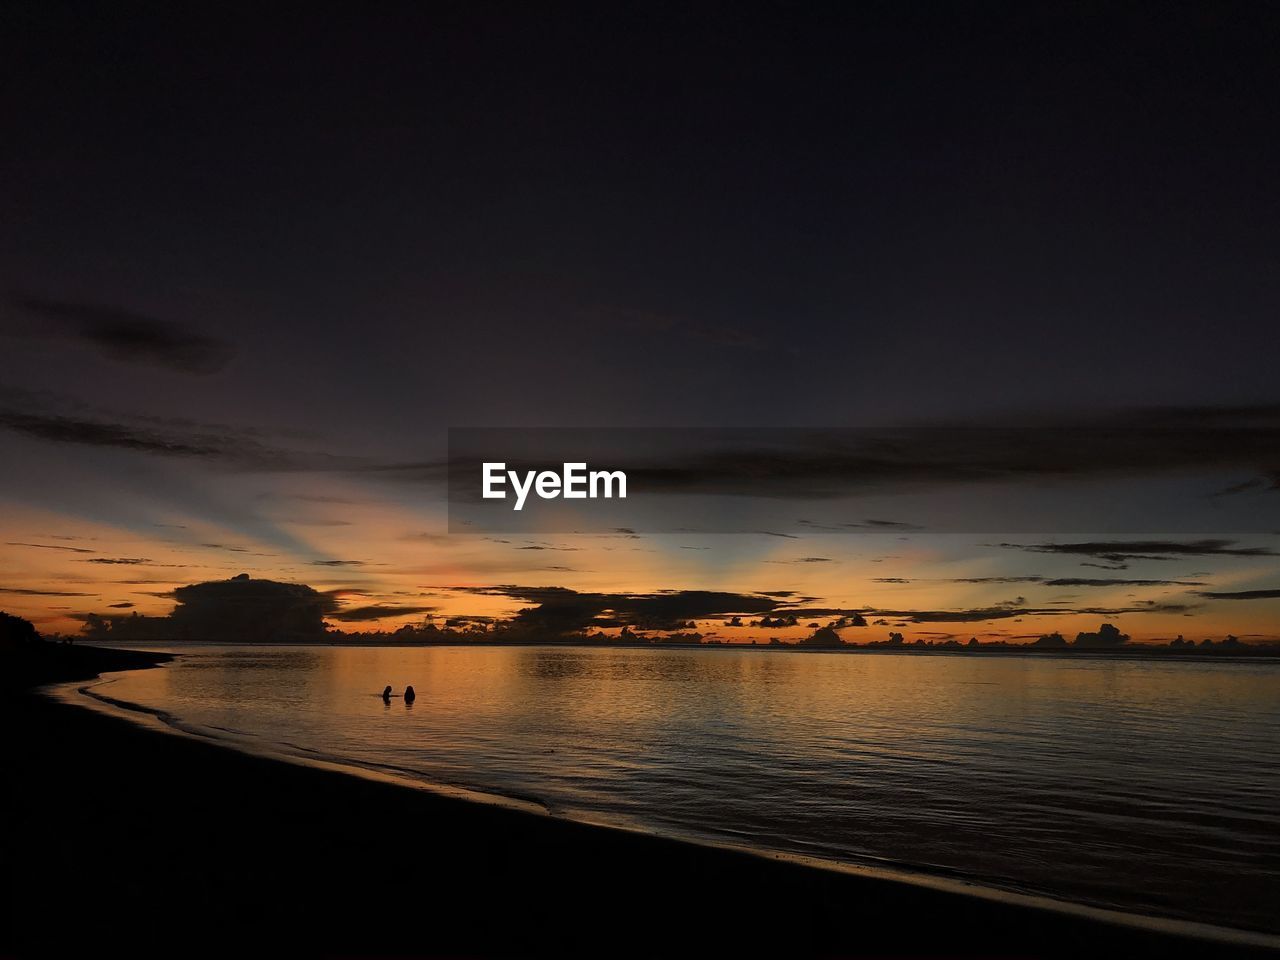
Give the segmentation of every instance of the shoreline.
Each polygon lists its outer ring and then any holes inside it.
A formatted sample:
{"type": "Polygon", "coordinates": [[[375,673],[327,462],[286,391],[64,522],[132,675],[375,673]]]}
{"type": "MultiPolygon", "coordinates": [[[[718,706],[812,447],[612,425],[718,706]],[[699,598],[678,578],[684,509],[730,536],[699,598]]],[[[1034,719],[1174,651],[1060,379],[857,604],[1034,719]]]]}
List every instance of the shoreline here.
{"type": "Polygon", "coordinates": [[[1280,951],[1280,935],[1205,922],[1137,913],[1042,895],[1008,890],[997,886],[903,868],[881,867],[793,853],[761,846],[665,833],[633,826],[557,813],[542,801],[429,780],[403,772],[368,766],[332,756],[293,754],[266,740],[222,731],[215,732],[184,723],[166,713],[96,692],[92,688],[112,682],[109,675],[88,682],[74,681],[44,688],[40,691],[61,703],[124,718],[172,735],[206,742],[267,760],[340,773],[406,789],[611,830],[717,850],[725,850],[767,860],[781,861],[812,869],[852,875],[886,883],[921,887],[961,897],[973,897],[1002,904],[1057,913],[1215,944],[1240,945],[1280,951]]]}
{"type": "MultiPolygon", "coordinates": [[[[658,834],[557,816],[522,801],[434,789],[424,781],[324,759],[264,754],[171,725],[162,717],[106,702],[88,707],[92,678],[59,681],[58,690],[27,695],[26,711],[89,744],[102,759],[125,755],[146,770],[165,757],[164,786],[180,768],[198,776],[216,767],[224,792],[257,794],[270,804],[305,799],[301,823],[339,832],[338,851],[314,864],[349,904],[353,899],[378,916],[383,902],[366,902],[369,882],[359,824],[345,815],[357,798],[401,843],[382,853],[395,857],[424,814],[435,812],[448,820],[451,874],[474,872],[476,861],[499,855],[519,880],[522,896],[515,904],[494,905],[487,897],[452,899],[453,929],[432,944],[369,944],[339,936],[340,951],[413,954],[564,952],[563,938],[522,940],[475,929],[515,913],[526,927],[535,927],[544,914],[562,916],[578,930],[569,952],[609,950],[608,930],[582,915],[584,896],[598,910],[643,906],[649,893],[654,909],[672,911],[670,896],[659,891],[692,875],[702,882],[682,894],[693,914],[685,922],[705,925],[694,937],[705,949],[746,948],[769,942],[795,953],[930,953],[948,955],[1000,952],[1057,957],[1104,945],[1192,956],[1211,946],[1222,955],[1275,955],[1280,937],[1186,921],[1147,917],[934,878],[658,834]],[[721,930],[716,910],[739,914],[745,905],[756,911],[749,937],[721,930]],[[575,879],[595,873],[598,886],[617,891],[621,901],[583,892],[575,879]],[[549,873],[565,887],[563,898],[530,888],[549,873]],[[775,922],[760,930],[761,910],[775,922]],[[317,788],[324,794],[319,811],[314,808],[317,788]]],[[[256,865],[255,853],[272,845],[264,824],[239,812],[233,818],[232,842],[204,852],[256,865]]],[[[415,892],[426,898],[438,897],[437,878],[396,868],[391,890],[381,873],[371,883],[394,903],[415,892]]],[[[120,778],[123,808],[150,821],[138,808],[148,786],[120,778]]],[[[635,953],[664,945],[660,927],[636,936],[635,953]]],[[[111,825],[116,833],[136,834],[137,822],[111,825]]],[[[130,865],[95,856],[112,867],[113,876],[130,865]]],[[[189,883],[199,883],[190,869],[177,871],[189,883]]],[[[144,890],[150,882],[145,874],[134,878],[144,890]]],[[[362,927],[359,909],[349,917],[362,927]]],[[[303,849],[303,862],[317,853],[303,849]]]]}

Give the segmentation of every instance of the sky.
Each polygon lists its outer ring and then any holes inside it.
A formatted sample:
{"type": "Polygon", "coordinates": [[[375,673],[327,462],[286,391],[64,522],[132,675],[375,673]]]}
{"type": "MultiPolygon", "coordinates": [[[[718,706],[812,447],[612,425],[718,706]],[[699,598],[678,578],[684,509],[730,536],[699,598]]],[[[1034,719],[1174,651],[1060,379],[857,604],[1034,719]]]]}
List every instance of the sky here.
{"type": "MultiPolygon", "coordinates": [[[[506,617],[545,596],[538,588],[630,596],[700,590],[783,600],[797,610],[867,610],[869,622],[849,639],[1030,636],[1115,622],[1136,638],[1279,637],[1280,543],[1269,520],[1280,497],[1276,365],[1280,232],[1277,12],[1260,3],[1171,9],[1047,4],[750,11],[738,5],[531,8],[500,4],[173,8],[7,3],[0,56],[6,136],[0,152],[0,528],[0,606],[51,630],[75,631],[86,613],[168,612],[174,586],[246,573],[338,591],[343,629],[387,629],[430,616],[506,617]],[[1077,521],[1011,541],[998,530],[931,534],[904,507],[887,515],[850,492],[825,508],[861,529],[501,537],[449,533],[443,488],[432,477],[451,427],[744,428],[977,427],[1031,418],[1058,428],[1150,422],[1250,432],[1247,455],[1210,456],[1194,522],[1161,551],[1127,549],[1173,530],[1090,530],[1077,521]]],[[[732,640],[806,632],[725,626],[735,609],[717,610],[698,629],[732,640]]],[[[1081,449],[1078,463],[1104,464],[1110,447],[1081,449]]],[[[1187,464],[1157,453],[1151,458],[1175,474],[1187,464]]],[[[812,517],[801,494],[792,520],[812,517]]]]}

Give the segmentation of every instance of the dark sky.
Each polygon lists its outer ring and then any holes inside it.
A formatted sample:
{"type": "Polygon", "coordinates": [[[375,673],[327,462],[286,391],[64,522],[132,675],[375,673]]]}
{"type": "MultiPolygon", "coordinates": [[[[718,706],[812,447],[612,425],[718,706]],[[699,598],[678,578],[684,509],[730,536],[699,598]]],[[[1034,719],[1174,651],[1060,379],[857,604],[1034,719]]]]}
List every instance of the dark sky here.
{"type": "MultiPolygon", "coordinates": [[[[364,590],[380,605],[442,583],[564,584],[589,590],[794,588],[838,602],[905,606],[862,587],[904,580],[894,545],[820,552],[771,537],[729,548],[673,543],[575,559],[570,546],[445,541],[438,492],[353,467],[439,459],[447,426],[883,426],[927,420],[968,423],[1037,413],[1077,423],[1141,408],[1188,407],[1182,422],[1214,424],[1218,406],[1276,415],[1280,229],[1280,15],[1272,4],[982,4],[710,5],[350,4],[5,4],[0,7],[0,346],[0,503],[6,523],[0,582],[53,623],[108,600],[162,610],[169,586],[243,571],[364,590]]],[[[1214,554],[1213,591],[1274,591],[1271,571],[1241,553],[1214,554]]],[[[963,590],[1030,560],[998,543],[984,555],[944,554],[963,590]]],[[[1195,551],[1131,574],[1142,583],[1199,578],[1195,551]]],[[[1039,552],[1036,583],[1079,577],[1079,558],[1039,552]]],[[[931,608],[1019,603],[1027,597],[946,595],[929,586],[931,608]]],[[[1251,497],[1274,495],[1270,460],[1262,473],[1228,477],[1251,497]]],[[[942,549],[919,547],[903,564],[935,563],[942,549]]],[[[1270,606],[1241,620],[1274,633],[1270,606]]]]}
{"type": "MultiPolygon", "coordinates": [[[[236,358],[212,389],[184,398],[194,416],[324,423],[348,436],[448,423],[878,423],[924,413],[1039,407],[1275,400],[1275,310],[1280,303],[1276,14],[1265,5],[861,5],[829,15],[781,8],[748,16],[742,5],[533,10],[526,5],[300,5],[290,14],[158,6],[57,7],[7,4],[3,61],[6,113],[0,252],[5,285],[23,295],[120,308],[191,327],[235,344],[236,358]]],[[[22,370],[23,386],[98,383],[62,354],[57,369],[22,370]]],[[[110,370],[113,393],[136,404],[158,403],[162,389],[110,370]]]]}

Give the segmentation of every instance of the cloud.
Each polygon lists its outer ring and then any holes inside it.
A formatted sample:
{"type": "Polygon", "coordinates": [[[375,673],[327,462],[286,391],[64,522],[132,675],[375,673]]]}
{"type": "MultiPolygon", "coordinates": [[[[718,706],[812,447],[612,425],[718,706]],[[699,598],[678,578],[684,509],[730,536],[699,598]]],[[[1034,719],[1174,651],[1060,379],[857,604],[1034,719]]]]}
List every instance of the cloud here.
{"type": "MultiPolygon", "coordinates": [[[[1093,418],[1068,418],[1011,426],[960,424],[866,430],[765,432],[777,442],[761,440],[759,431],[712,431],[707,445],[692,452],[625,453],[615,466],[626,471],[634,493],[721,495],[822,500],[863,492],[922,489],[986,482],[1027,483],[1038,481],[1232,471],[1277,476],[1276,452],[1280,445],[1280,406],[1135,411],[1093,418]]],[[[195,460],[241,470],[339,472],[364,478],[411,483],[444,483],[452,466],[442,461],[388,462],[368,457],[290,450],[241,428],[42,408],[12,401],[13,391],[0,407],[0,428],[41,440],[195,460]]],[[[799,520],[801,531],[908,532],[924,528],[904,521],[871,518],[838,523],[799,520]]],[[[794,537],[784,530],[756,530],[760,535],[794,537]]]]}
{"type": "Polygon", "coordinates": [[[872,519],[828,524],[806,519],[798,519],[797,524],[810,529],[834,532],[855,531],[917,531],[925,529],[918,525],[906,522],[872,519]]]}
{"type": "Polygon", "coordinates": [[[206,444],[193,440],[184,440],[128,426],[61,416],[46,416],[8,411],[0,411],[0,426],[31,437],[56,442],[125,449],[134,451],[188,457],[217,457],[223,452],[217,444],[206,444]]]}
{"type": "Polygon", "coordinates": [[[583,593],[564,587],[535,587],[502,585],[490,587],[454,587],[455,591],[491,596],[502,596],[536,605],[519,611],[511,622],[512,628],[551,636],[577,632],[590,628],[626,626],[641,629],[669,631],[683,629],[694,619],[746,614],[768,613],[779,606],[780,600],[762,595],[694,590],[667,591],[647,594],[583,593]]]}
{"type": "Polygon", "coordinates": [[[1146,604],[1115,608],[1086,607],[1073,609],[1000,606],[947,611],[907,610],[867,610],[868,615],[900,619],[912,623],[964,623],[1006,619],[1015,619],[1031,616],[1059,616],[1081,614],[1112,616],[1141,613],[1182,613],[1195,609],[1194,605],[1182,604],[1159,604],[1152,602],[1146,604]]]}
{"type": "Polygon", "coordinates": [[[144,639],[232,640],[246,642],[270,642],[284,640],[314,640],[325,636],[324,617],[338,611],[338,601],[305,585],[250,578],[246,573],[227,580],[202,582],[178,587],[171,592],[176,605],[170,615],[159,617],[86,614],[83,618],[87,635],[97,638],[144,639]]]}
{"type": "Polygon", "coordinates": [[[997,576],[993,577],[961,578],[926,578],[916,579],[892,577],[876,578],[871,582],[893,584],[927,583],[980,584],[1003,584],[1038,583],[1046,586],[1063,587],[1161,586],[1202,586],[1205,582],[1194,580],[1106,578],[1048,578],[1041,576],[997,576]]]}
{"type": "Polygon", "coordinates": [[[1046,586],[1067,587],[1101,587],[1124,586],[1200,586],[1204,585],[1204,581],[1184,580],[1137,579],[1113,578],[1059,578],[1040,581],[1046,586]]]}
{"type": "Polygon", "coordinates": [[[1145,613],[1183,613],[1196,609],[1196,605],[1148,601],[1124,607],[1087,607],[1071,608],[1026,606],[1024,598],[1018,597],[1013,600],[982,607],[942,610],[861,608],[798,608],[781,611],[802,618],[860,615],[888,620],[901,621],[900,625],[923,623],[966,623],[1029,617],[1057,617],[1082,614],[1110,616],[1145,613]]]}
{"type": "Polygon", "coordinates": [[[1009,584],[1042,582],[1043,578],[1036,576],[995,576],[991,577],[961,578],[908,578],[894,577],[876,578],[871,582],[900,584],[917,583],[949,583],[972,584],[1009,584]]]}
{"type": "Polygon", "coordinates": [[[114,307],[91,303],[60,301],[16,294],[11,299],[15,305],[45,321],[54,321],[62,335],[76,338],[114,360],[157,367],[179,372],[202,375],[215,373],[225,368],[235,355],[235,349],[230,343],[194,332],[182,325],[114,307]]]}
{"type": "Polygon", "coordinates": [[[355,459],[290,451],[264,443],[246,431],[212,425],[155,424],[142,418],[112,421],[62,413],[10,409],[0,409],[0,428],[43,441],[101,448],[110,448],[146,454],[209,461],[245,470],[276,471],[330,470],[347,469],[355,463],[355,459]]]}
{"type": "Polygon", "coordinates": [[[338,560],[319,560],[311,561],[309,565],[329,567],[350,567],[365,566],[369,564],[366,561],[356,560],[338,560]]]}
{"type": "MultiPolygon", "coordinates": [[[[626,456],[621,449],[614,467],[625,470],[632,490],[648,493],[730,495],[807,500],[835,499],[864,491],[925,489],[988,482],[1025,484],[1046,480],[1059,481],[1236,471],[1272,478],[1280,469],[1280,405],[1131,410],[1101,415],[1049,418],[1010,424],[968,422],[894,428],[837,430],[707,430],[698,450],[626,456]]],[[[851,529],[913,530],[919,526],[892,521],[866,520],[845,525],[851,529]]]]}
{"type": "Polygon", "coordinates": [[[6,542],[6,545],[63,551],[84,554],[92,554],[98,552],[90,549],[59,545],[41,544],[22,542],[6,542]]]}
{"type": "Polygon", "coordinates": [[[996,606],[948,611],[928,610],[889,610],[873,609],[865,612],[869,615],[899,619],[914,623],[963,623],[1015,618],[1032,615],[1061,615],[1064,611],[1053,609],[1041,609],[996,605],[996,606]]]}
{"type": "Polygon", "coordinates": [[[311,504],[336,505],[360,505],[375,502],[370,500],[364,500],[348,497],[312,494],[302,494],[283,492],[264,492],[257,495],[256,499],[263,500],[279,500],[294,501],[311,504]]]}
{"type": "Polygon", "coordinates": [[[1264,476],[1254,478],[1231,485],[1213,494],[1218,497],[1235,495],[1248,492],[1263,491],[1280,491],[1280,469],[1267,472],[1264,476]]]}
{"type": "Polygon", "coordinates": [[[362,622],[394,617],[427,613],[439,609],[434,606],[403,606],[378,604],[344,609],[328,614],[328,619],[346,622],[362,622]]]}
{"type": "Polygon", "coordinates": [[[57,591],[28,588],[0,587],[0,593],[24,596],[69,597],[83,597],[96,596],[96,594],[76,592],[57,591]]]}
{"type": "Polygon", "coordinates": [[[1233,592],[1198,592],[1197,595],[1208,599],[1221,600],[1245,600],[1268,599],[1280,599],[1280,589],[1263,589],[1233,592]]]}
{"type": "Polygon", "coordinates": [[[367,463],[363,458],[290,450],[266,441],[259,431],[220,424],[142,415],[127,415],[90,409],[71,398],[0,387],[0,429],[47,442],[115,449],[158,456],[198,460],[240,470],[289,472],[353,470],[367,463]]]}
{"type": "Polygon", "coordinates": [[[1239,547],[1236,541],[1221,539],[1200,539],[1192,541],[1140,540],[1122,541],[1093,541],[1074,543],[1042,543],[1030,544],[1000,543],[1001,547],[1039,553],[1090,557],[1108,562],[1106,569],[1123,569],[1131,560],[1167,560],[1185,556],[1221,556],[1244,557],[1280,556],[1277,552],[1265,547],[1239,547]]]}

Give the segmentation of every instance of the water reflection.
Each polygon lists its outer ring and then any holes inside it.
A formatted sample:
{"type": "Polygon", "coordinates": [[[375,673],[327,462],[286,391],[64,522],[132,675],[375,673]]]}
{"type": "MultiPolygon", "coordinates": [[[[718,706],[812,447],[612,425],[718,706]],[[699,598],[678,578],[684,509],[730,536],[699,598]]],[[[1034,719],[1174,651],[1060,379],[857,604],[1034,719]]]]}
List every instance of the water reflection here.
{"type": "Polygon", "coordinates": [[[418,773],[423,778],[540,799],[560,813],[641,825],[678,835],[726,838],[836,859],[899,864],[1102,904],[1275,930],[1274,903],[1280,895],[1280,822],[1274,804],[1280,785],[1280,669],[1270,664],[950,658],[901,655],[786,654],[773,651],[527,648],[199,648],[170,667],[126,676],[111,692],[211,729],[244,731],[296,749],[418,773]],[[391,677],[419,694],[398,710],[369,696],[391,677]]]}

